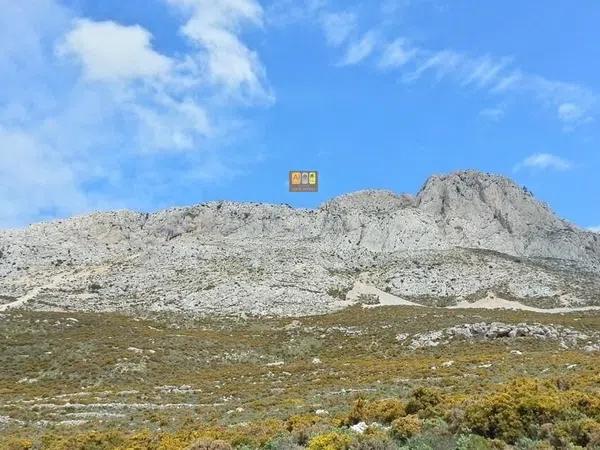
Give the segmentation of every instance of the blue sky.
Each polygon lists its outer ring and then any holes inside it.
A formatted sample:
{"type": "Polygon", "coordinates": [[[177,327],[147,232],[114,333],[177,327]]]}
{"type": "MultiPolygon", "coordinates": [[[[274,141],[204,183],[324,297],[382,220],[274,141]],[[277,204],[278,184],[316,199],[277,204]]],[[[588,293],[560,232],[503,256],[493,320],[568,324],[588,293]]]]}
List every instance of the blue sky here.
{"type": "Polygon", "coordinates": [[[463,169],[477,169],[507,175],[526,186],[562,216],[583,227],[600,227],[600,29],[600,4],[592,0],[570,1],[378,0],[360,1],[310,0],[30,0],[22,2],[0,0],[0,227],[10,227],[98,210],[127,208],[147,211],[214,200],[263,201],[313,207],[336,195],[369,187],[415,193],[429,175],[463,169]],[[320,170],[320,193],[314,194],[287,193],[287,171],[295,168],[320,170]]]}

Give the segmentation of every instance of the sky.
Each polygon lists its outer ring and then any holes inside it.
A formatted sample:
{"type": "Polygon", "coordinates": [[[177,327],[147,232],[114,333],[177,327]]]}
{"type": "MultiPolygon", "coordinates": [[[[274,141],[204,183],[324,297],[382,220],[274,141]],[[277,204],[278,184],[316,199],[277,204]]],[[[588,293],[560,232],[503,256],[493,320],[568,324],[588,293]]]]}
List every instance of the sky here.
{"type": "Polygon", "coordinates": [[[216,200],[286,203],[299,207],[314,207],[339,194],[370,188],[416,193],[430,175],[473,169],[505,175],[525,186],[561,216],[582,227],[600,231],[600,4],[595,0],[547,0],[482,2],[473,0],[91,0],[0,0],[0,227],[8,228],[100,210],[127,209],[149,211],[216,200]],[[288,170],[319,170],[319,193],[288,193],[288,170]]]}

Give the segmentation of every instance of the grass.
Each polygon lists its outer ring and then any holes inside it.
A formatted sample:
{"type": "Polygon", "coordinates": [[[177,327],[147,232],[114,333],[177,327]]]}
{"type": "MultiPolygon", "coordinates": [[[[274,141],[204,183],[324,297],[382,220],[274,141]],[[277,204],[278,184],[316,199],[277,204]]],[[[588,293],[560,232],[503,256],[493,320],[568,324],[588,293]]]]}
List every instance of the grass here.
{"type": "Polygon", "coordinates": [[[353,307],[333,314],[296,319],[276,318],[203,318],[161,314],[142,318],[111,314],[12,311],[0,317],[0,416],[11,418],[0,422],[0,448],[187,448],[193,441],[213,439],[238,448],[334,448],[381,448],[425,445],[435,437],[448,442],[448,449],[477,442],[503,442],[559,445],[562,441],[588,445],[594,434],[595,409],[600,390],[597,353],[561,348],[557,342],[526,338],[472,342],[458,340],[444,346],[411,351],[394,339],[399,333],[413,334],[471,322],[536,323],[562,325],[588,333],[600,330],[600,313],[549,315],[524,312],[387,307],[368,309],[353,307]],[[538,423],[518,414],[527,407],[542,409],[553,427],[544,434],[529,433],[538,423]],[[347,430],[350,423],[363,418],[390,427],[360,436],[347,430]],[[531,401],[515,413],[509,407],[523,396],[531,401]],[[513,383],[520,383],[521,397],[510,399],[513,383]],[[505,418],[510,424],[504,432],[496,432],[505,418]],[[579,409],[567,401],[578,399],[585,405],[579,409]],[[355,410],[358,397],[364,402],[363,412],[355,410]],[[527,397],[528,391],[542,393],[527,397]]]}

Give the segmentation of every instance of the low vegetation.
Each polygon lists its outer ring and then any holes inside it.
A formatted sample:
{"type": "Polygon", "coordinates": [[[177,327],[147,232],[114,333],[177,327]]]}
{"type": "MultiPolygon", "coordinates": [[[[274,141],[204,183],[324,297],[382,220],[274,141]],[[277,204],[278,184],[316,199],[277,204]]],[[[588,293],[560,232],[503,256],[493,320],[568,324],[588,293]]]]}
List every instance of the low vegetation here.
{"type": "Polygon", "coordinates": [[[581,313],[555,316],[505,311],[444,311],[422,308],[356,308],[329,315],[294,319],[196,318],[164,315],[140,318],[108,314],[61,313],[13,311],[0,316],[0,449],[159,449],[227,450],[234,449],[388,450],[393,449],[600,449],[600,393],[599,354],[574,347],[564,348],[559,342],[525,337],[490,341],[455,340],[436,347],[411,350],[396,339],[399,334],[409,335],[470,322],[535,323],[561,325],[589,334],[600,328],[599,313],[581,313]]]}

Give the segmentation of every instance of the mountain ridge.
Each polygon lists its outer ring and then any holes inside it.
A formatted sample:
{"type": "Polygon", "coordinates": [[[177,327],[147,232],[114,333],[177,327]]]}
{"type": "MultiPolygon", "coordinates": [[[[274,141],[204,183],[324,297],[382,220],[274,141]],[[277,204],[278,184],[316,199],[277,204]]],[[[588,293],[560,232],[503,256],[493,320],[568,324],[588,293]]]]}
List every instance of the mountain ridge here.
{"type": "Polygon", "coordinates": [[[100,213],[33,225],[22,230],[0,231],[0,298],[15,299],[28,298],[23,307],[95,310],[168,309],[208,313],[241,312],[290,315],[325,312],[349,305],[345,295],[356,282],[367,282],[394,295],[425,304],[450,304],[470,299],[475,300],[491,291],[536,306],[599,305],[600,239],[597,234],[581,230],[555,215],[548,206],[536,200],[532,194],[506,177],[473,171],[460,171],[445,175],[431,175],[415,196],[380,190],[365,190],[336,197],[313,209],[261,203],[214,202],[147,213],[127,211],[100,213]],[[510,258],[522,258],[521,264],[510,258]]]}

